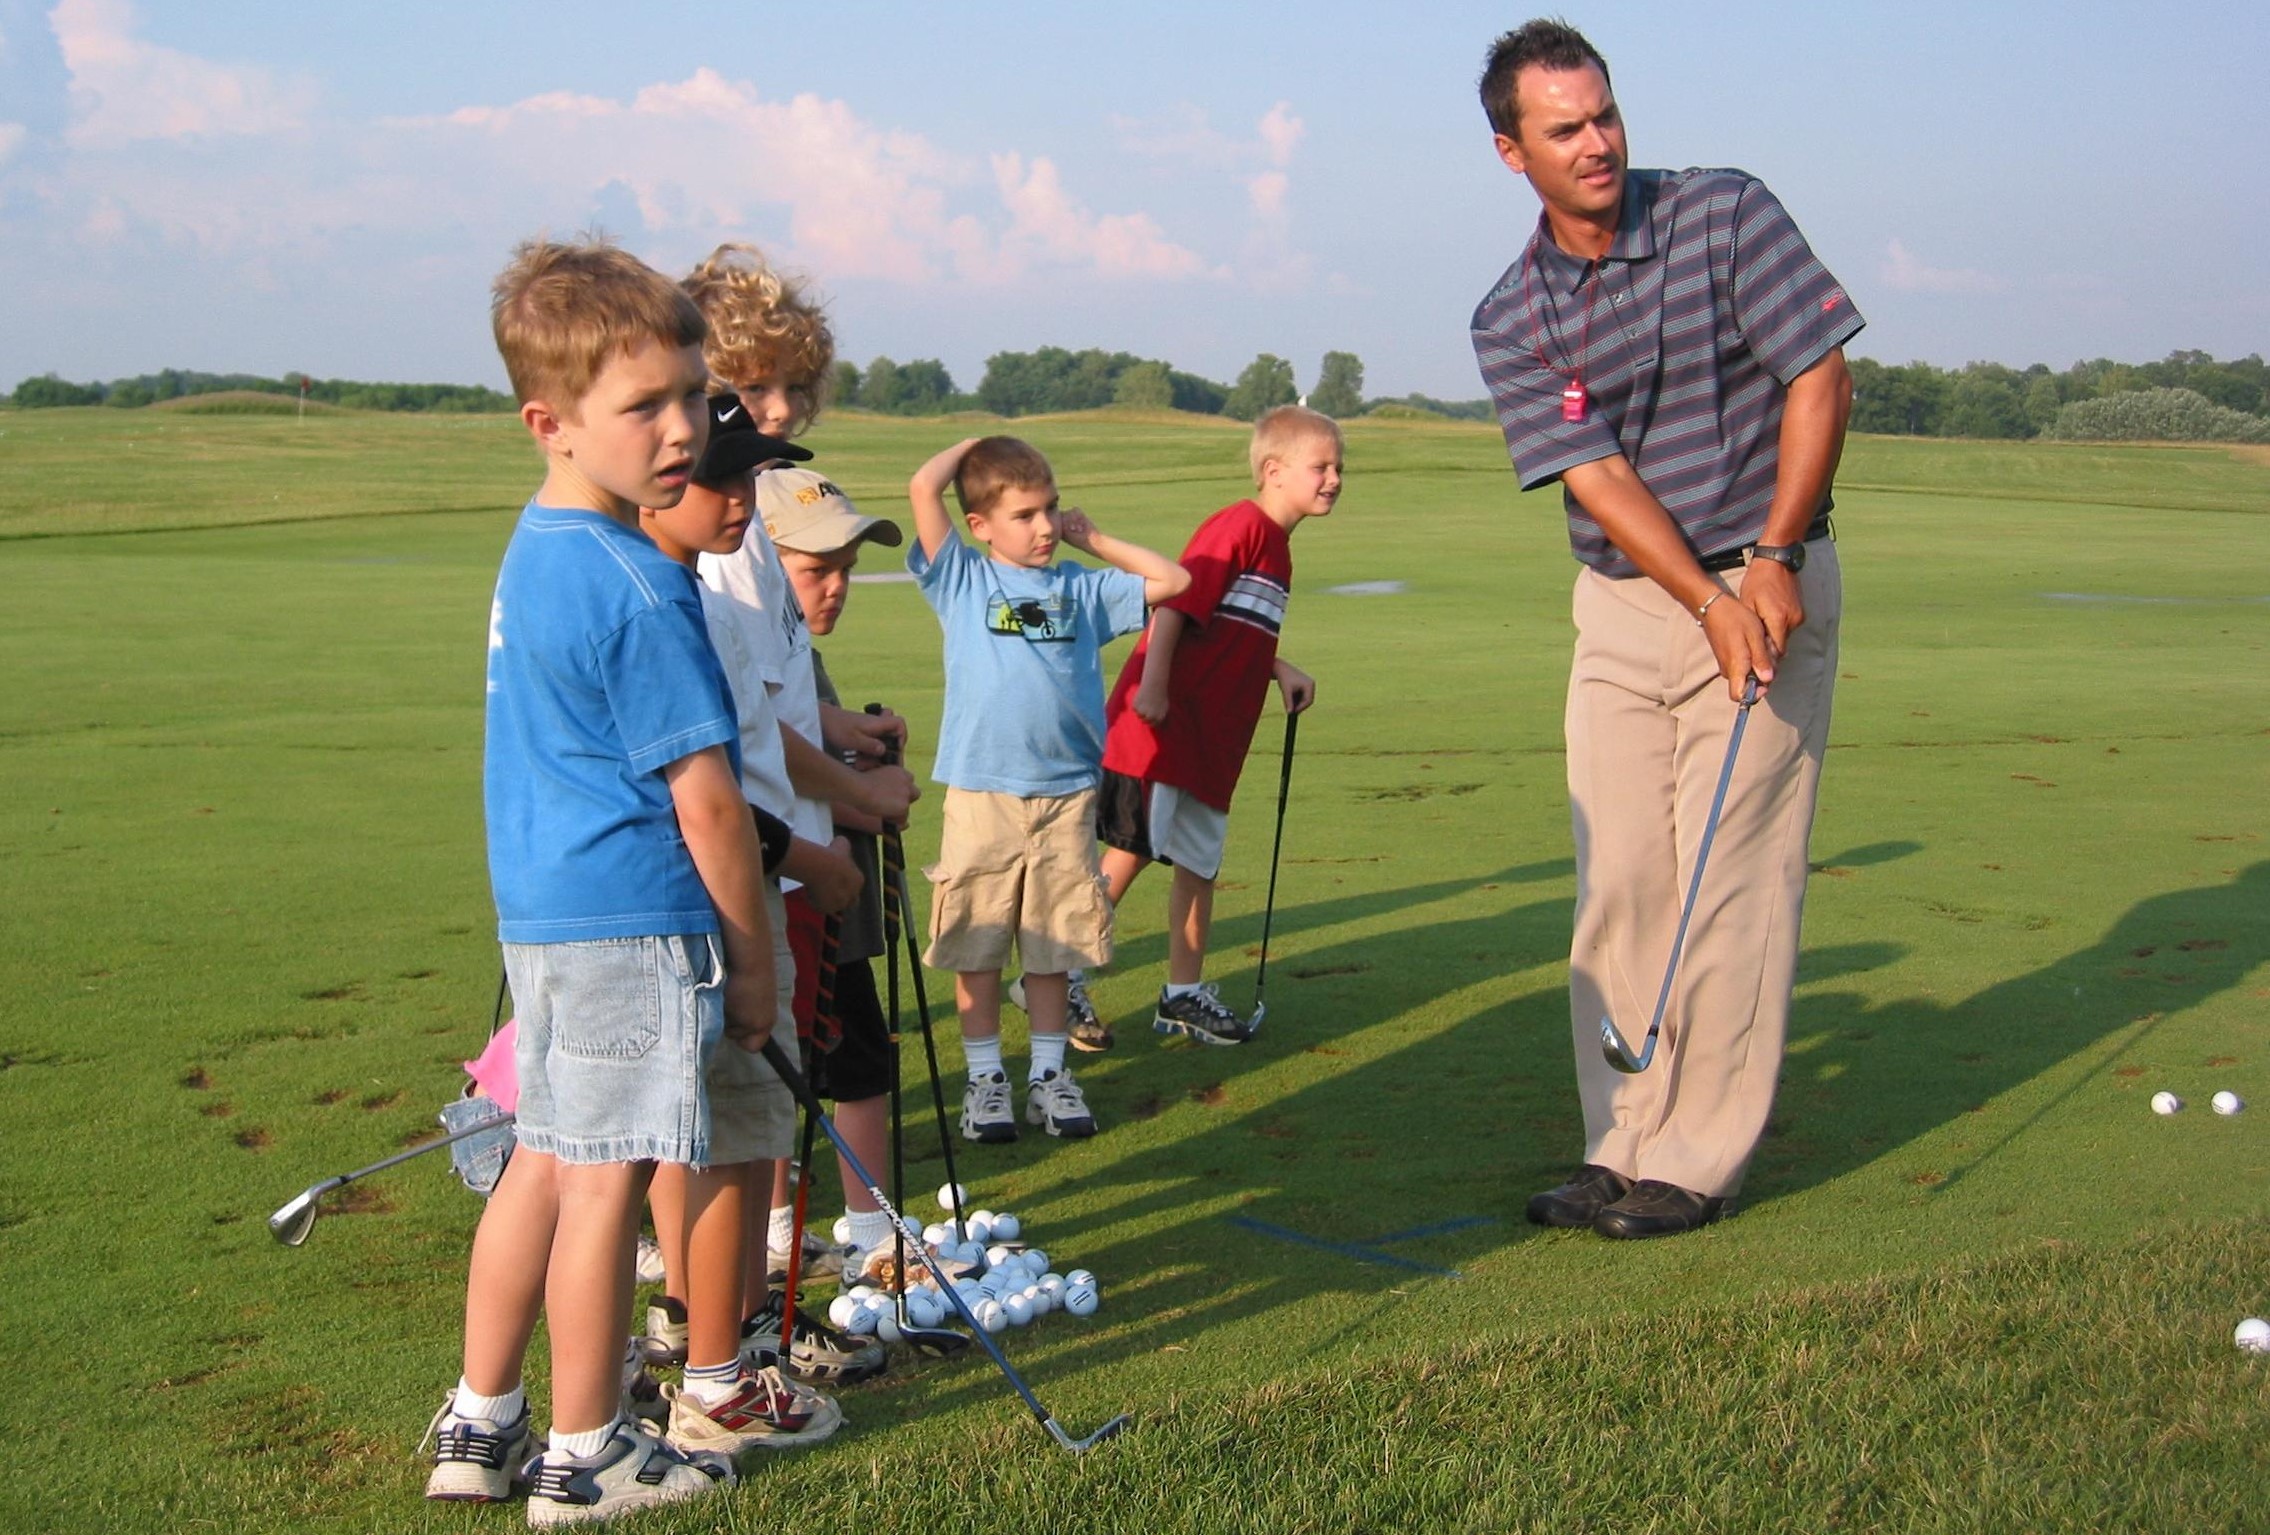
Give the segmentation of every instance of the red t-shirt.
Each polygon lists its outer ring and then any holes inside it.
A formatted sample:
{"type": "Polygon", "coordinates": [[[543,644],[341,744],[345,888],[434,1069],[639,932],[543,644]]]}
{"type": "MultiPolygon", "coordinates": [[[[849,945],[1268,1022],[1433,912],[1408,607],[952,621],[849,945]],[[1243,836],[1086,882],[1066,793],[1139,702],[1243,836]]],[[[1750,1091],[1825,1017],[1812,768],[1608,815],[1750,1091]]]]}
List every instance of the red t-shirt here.
{"type": "Polygon", "coordinates": [[[1192,580],[1186,592],[1165,604],[1188,619],[1174,654],[1168,720],[1156,730],[1131,707],[1147,659],[1148,631],[1135,647],[1107,701],[1104,767],[1130,777],[1175,787],[1227,812],[1269,690],[1292,573],[1288,534],[1249,499],[1217,512],[1198,528],[1180,557],[1192,580]]]}

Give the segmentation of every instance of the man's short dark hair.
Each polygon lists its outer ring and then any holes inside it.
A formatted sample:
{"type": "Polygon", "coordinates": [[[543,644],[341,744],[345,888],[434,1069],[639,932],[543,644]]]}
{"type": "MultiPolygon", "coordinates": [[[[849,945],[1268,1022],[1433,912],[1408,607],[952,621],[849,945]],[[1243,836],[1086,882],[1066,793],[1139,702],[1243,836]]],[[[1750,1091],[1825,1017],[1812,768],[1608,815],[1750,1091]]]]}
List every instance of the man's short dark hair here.
{"type": "Polygon", "coordinates": [[[1516,78],[1521,70],[1534,65],[1553,70],[1579,70],[1589,65],[1599,69],[1605,81],[1610,76],[1606,61],[1581,33],[1558,18],[1538,18],[1502,35],[1491,48],[1479,84],[1480,99],[1494,132],[1517,139],[1519,115],[1515,95],[1516,78]]]}

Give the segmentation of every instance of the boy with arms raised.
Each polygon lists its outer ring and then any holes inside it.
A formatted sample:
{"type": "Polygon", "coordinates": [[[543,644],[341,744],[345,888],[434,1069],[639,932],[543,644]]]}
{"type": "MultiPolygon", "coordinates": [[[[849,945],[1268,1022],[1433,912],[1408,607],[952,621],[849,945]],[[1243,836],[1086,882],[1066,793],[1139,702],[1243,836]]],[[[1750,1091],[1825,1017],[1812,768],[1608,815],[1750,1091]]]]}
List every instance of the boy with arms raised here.
{"type": "MultiPolygon", "coordinates": [[[[1336,421],[1296,405],[1268,411],[1257,421],[1248,453],[1258,494],[1212,515],[1196,532],[1180,558],[1192,579],[1188,590],[1158,607],[1147,633],[1125,665],[1108,705],[1101,835],[1110,848],[1102,863],[1115,906],[1150,861],[1170,863],[1168,980],[1155,1010],[1154,1029],[1212,1044],[1242,1044],[1253,1032],[1203,978],[1214,891],[1226,841],[1228,811],[1272,680],[1292,715],[1314,701],[1314,680],[1276,654],[1291,578],[1290,536],[1306,518],[1330,514],[1341,485],[1342,439],[1336,421]]],[[[1107,1030],[1093,1048],[1109,1047],[1107,1030]]]]}
{"type": "Polygon", "coordinates": [[[470,1263],[462,1379],[432,1425],[438,1447],[428,1497],[479,1500],[507,1497],[533,1439],[521,1368],[540,1311],[549,1322],[554,1403],[549,1448],[529,1466],[531,1525],[582,1522],[704,1493],[732,1479],[724,1462],[684,1456],[621,1415],[621,1352],[640,1202],[657,1161],[706,1162],[711,1125],[701,1071],[713,1049],[759,1050],[773,1027],[773,964],[756,833],[738,789],[735,712],[690,577],[636,529],[639,506],[675,504],[706,441],[701,315],[676,287],[619,249],[534,242],[522,247],[494,287],[493,328],[527,426],[547,457],[546,480],[518,523],[500,568],[489,632],[485,788],[490,864],[518,1027],[518,1148],[481,1218],[470,1263]]]}
{"type": "Polygon", "coordinates": [[[907,561],[945,634],[945,706],[934,776],[948,786],[939,860],[928,872],[934,886],[927,964],[954,972],[967,1070],[961,1132],[972,1141],[1002,1142],[1018,1136],[999,1039],[1000,974],[1013,942],[1021,957],[1032,1048],[1025,1119],[1058,1136],[1092,1136],[1096,1123],[1064,1062],[1069,972],[1109,960],[1112,914],[1096,862],[1096,794],[1103,742],[1102,646],[1143,626],[1146,607],[1186,590],[1190,576],[1170,559],[1103,534],[1078,510],[1062,509],[1046,457],[1018,438],[968,439],[932,457],[909,482],[918,540],[907,561]],[[982,555],[957,538],[943,496],[951,484],[982,555]],[[1100,571],[1054,560],[1059,541],[1118,568],[1100,571]]]}

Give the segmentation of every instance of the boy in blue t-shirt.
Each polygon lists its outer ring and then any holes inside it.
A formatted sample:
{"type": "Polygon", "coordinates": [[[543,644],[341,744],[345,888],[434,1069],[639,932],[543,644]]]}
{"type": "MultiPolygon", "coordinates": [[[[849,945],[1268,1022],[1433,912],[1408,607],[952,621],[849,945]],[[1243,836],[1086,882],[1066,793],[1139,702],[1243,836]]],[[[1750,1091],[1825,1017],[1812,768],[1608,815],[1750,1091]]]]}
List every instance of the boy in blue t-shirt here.
{"type": "Polygon", "coordinates": [[[623,1335],[641,1201],[657,1161],[704,1163],[710,1155],[703,1063],[715,1048],[761,1049],[774,1022],[773,964],[757,832],[739,791],[736,710],[710,643],[693,577],[638,530],[638,507],[675,504],[707,439],[701,314],[675,284],[605,243],[557,244],[526,243],[495,284],[491,321],[526,424],[548,461],[545,480],[514,531],[499,573],[489,629],[485,790],[490,868],[517,1019],[518,1148],[481,1218],[470,1262],[462,1379],[433,1421],[437,1452],[426,1495],[447,1500],[500,1500],[526,1475],[531,1525],[578,1522],[702,1494],[733,1480],[729,1463],[675,1451],[621,1411],[623,1335]],[[540,1310],[549,1322],[554,1406],[548,1447],[535,1461],[521,1367],[540,1310]]]}
{"type": "Polygon", "coordinates": [[[1020,955],[1032,1046],[1025,1119],[1057,1136],[1093,1136],[1096,1123],[1065,1062],[1068,972],[1109,961],[1112,913],[1097,864],[1096,805],[1104,732],[1101,649],[1112,639],[1142,628],[1148,607],[1183,592],[1190,578],[1177,562],[1104,534],[1079,510],[1062,508],[1046,457],[1019,439],[999,436],[965,440],[931,458],[909,482],[918,540],[907,561],[944,631],[946,701],[933,776],[947,786],[939,861],[927,871],[934,884],[927,964],[954,972],[968,1078],[960,1126],[967,1139],[1012,1142],[1018,1134],[999,1038],[1001,974],[1013,941],[1020,955]],[[950,483],[982,555],[957,538],[943,496],[950,483]],[[1053,559],[1060,542],[1118,568],[1100,571],[1053,559]]]}

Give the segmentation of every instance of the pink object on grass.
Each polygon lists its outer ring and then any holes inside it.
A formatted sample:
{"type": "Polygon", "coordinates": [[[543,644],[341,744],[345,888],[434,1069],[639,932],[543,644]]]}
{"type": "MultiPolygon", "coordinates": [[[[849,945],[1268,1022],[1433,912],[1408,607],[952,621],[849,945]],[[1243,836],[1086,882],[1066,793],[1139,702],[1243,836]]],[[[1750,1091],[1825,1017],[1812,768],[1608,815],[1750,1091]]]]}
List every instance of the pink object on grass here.
{"type": "Polygon", "coordinates": [[[506,1114],[517,1113],[518,1088],[515,1061],[517,1020],[508,1020],[493,1035],[478,1059],[463,1064],[480,1092],[493,1100],[506,1114]]]}

